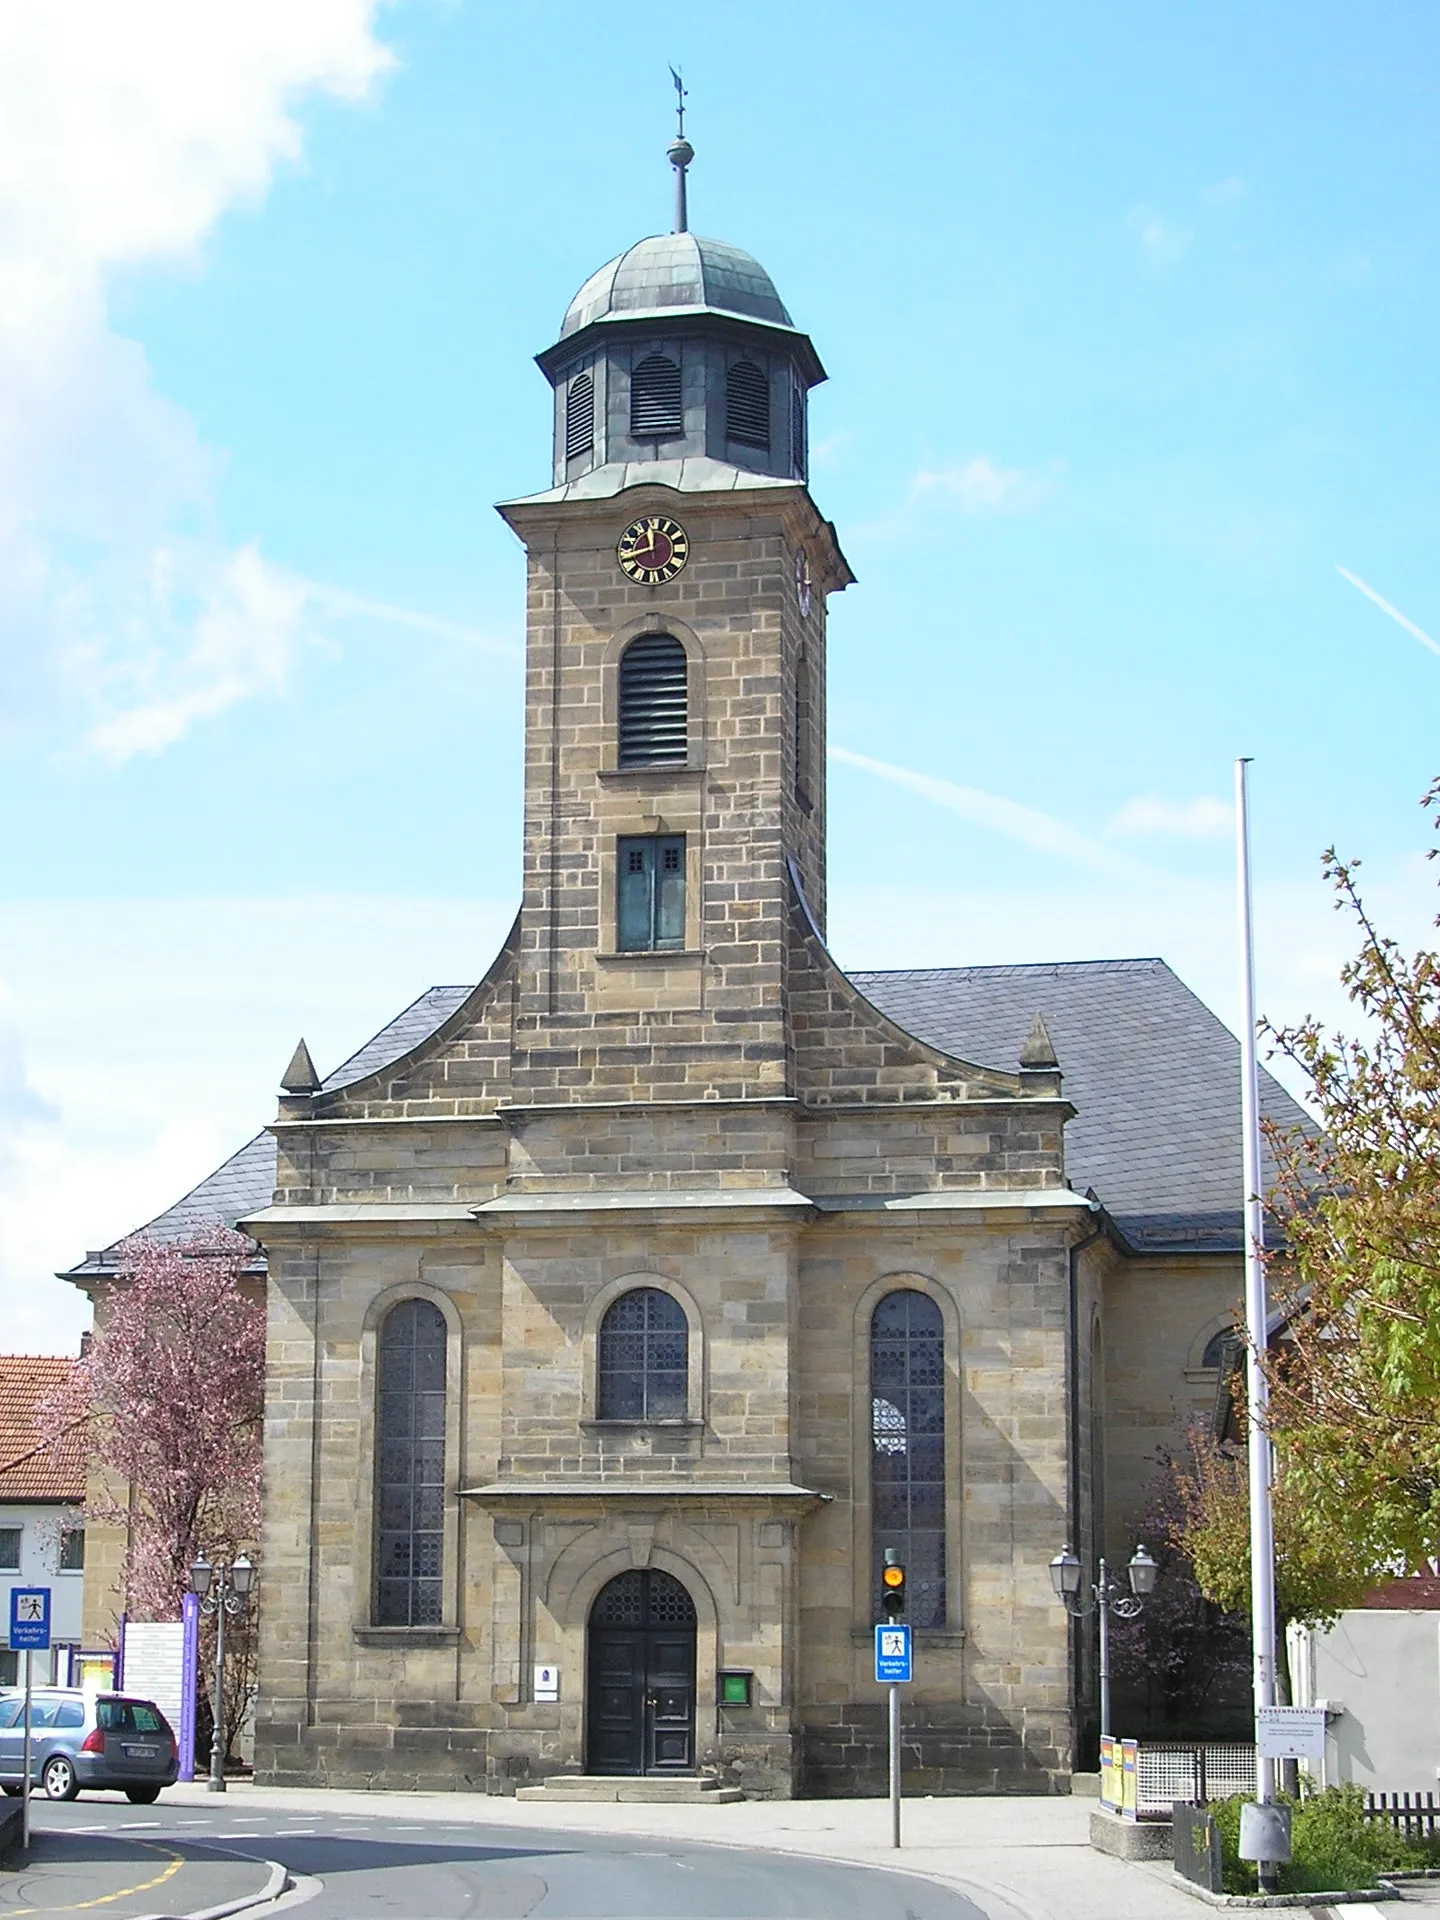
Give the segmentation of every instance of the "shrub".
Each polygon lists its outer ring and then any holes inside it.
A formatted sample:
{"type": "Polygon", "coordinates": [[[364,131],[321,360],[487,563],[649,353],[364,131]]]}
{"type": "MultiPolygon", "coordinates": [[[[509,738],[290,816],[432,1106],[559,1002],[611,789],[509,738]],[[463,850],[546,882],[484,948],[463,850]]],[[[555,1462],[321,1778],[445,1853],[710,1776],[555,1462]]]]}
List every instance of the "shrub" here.
{"type": "MultiPolygon", "coordinates": [[[[1382,1873],[1428,1865],[1431,1850],[1405,1838],[1384,1821],[1364,1817],[1365,1794],[1360,1785],[1348,1784],[1309,1794],[1292,1804],[1292,1860],[1277,1869],[1278,1890],[1299,1893],[1346,1890],[1373,1886],[1382,1873]]],[[[1252,1894],[1258,1889],[1255,1866],[1238,1858],[1241,1796],[1234,1796],[1211,1807],[1221,1836],[1225,1891],[1252,1894]]]]}

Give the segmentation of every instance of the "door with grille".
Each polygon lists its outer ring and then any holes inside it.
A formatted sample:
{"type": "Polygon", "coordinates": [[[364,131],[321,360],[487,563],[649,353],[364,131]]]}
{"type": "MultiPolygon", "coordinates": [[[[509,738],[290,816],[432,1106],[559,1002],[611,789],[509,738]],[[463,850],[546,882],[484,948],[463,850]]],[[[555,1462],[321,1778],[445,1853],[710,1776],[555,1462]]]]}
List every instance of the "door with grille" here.
{"type": "Polygon", "coordinates": [[[608,1582],[591,1609],[588,1639],[586,1771],[595,1774],[646,1775],[694,1771],[695,1721],[696,1615],[692,1598],[681,1583],[663,1570],[631,1570],[608,1582]]]}

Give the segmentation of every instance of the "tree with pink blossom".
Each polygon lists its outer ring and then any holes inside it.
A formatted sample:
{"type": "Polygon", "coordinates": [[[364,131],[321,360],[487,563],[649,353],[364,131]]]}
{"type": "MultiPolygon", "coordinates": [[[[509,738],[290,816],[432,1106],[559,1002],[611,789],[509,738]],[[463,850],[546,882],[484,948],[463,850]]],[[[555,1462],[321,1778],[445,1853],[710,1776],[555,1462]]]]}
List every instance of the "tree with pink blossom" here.
{"type": "MultiPolygon", "coordinates": [[[[54,1434],[85,1422],[91,1465],[86,1517],[124,1530],[127,1544],[121,1582],[123,1609],[132,1620],[178,1619],[192,1564],[201,1551],[214,1563],[255,1547],[260,1523],[265,1357],[264,1309],[245,1286],[245,1270],[256,1250],[246,1236],[219,1226],[182,1243],[162,1244],[137,1235],[118,1248],[118,1275],[104,1293],[93,1338],[62,1395],[49,1407],[47,1422],[54,1434]]],[[[248,1632],[231,1630],[233,1685],[227,1685],[226,1722],[233,1736],[253,1681],[248,1632]]]]}

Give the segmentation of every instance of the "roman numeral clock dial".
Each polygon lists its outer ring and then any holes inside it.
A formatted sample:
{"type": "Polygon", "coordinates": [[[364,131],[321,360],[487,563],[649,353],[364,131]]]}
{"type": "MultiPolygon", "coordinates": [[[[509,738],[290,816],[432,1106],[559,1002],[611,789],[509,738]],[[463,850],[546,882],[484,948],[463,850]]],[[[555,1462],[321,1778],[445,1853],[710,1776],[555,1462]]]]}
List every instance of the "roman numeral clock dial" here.
{"type": "Polygon", "coordinates": [[[678,522],[663,515],[649,515],[636,519],[622,533],[616,547],[617,561],[623,573],[638,584],[653,586],[665,584],[674,579],[687,563],[689,547],[688,534],[678,522]]]}

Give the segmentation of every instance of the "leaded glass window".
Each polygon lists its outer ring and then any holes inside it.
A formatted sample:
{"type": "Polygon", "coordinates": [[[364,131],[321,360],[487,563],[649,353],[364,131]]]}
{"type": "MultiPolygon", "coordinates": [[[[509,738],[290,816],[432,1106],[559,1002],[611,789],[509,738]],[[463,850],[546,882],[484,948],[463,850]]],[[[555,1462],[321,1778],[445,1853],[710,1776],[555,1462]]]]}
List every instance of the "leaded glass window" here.
{"type": "Polygon", "coordinates": [[[378,1345],[376,1486],[375,1622],[384,1626],[436,1625],[442,1617],[446,1396],[446,1328],[443,1315],[432,1302],[413,1298],[393,1306],[381,1324],[378,1345]]]}
{"type": "Polygon", "coordinates": [[[596,1416],[601,1419],[632,1420],[682,1419],[688,1411],[688,1324],[682,1307],[674,1298],[658,1289],[640,1287],[624,1293],[608,1307],[598,1331],[596,1416]]]}
{"type": "Polygon", "coordinates": [[[944,1627],[946,1620],[945,1556],[944,1334],[940,1309],[927,1294],[903,1288],[886,1295],[874,1309],[870,1328],[872,1616],[880,1620],[880,1573],[887,1548],[896,1548],[907,1571],[907,1620],[914,1627],[944,1627]]]}

